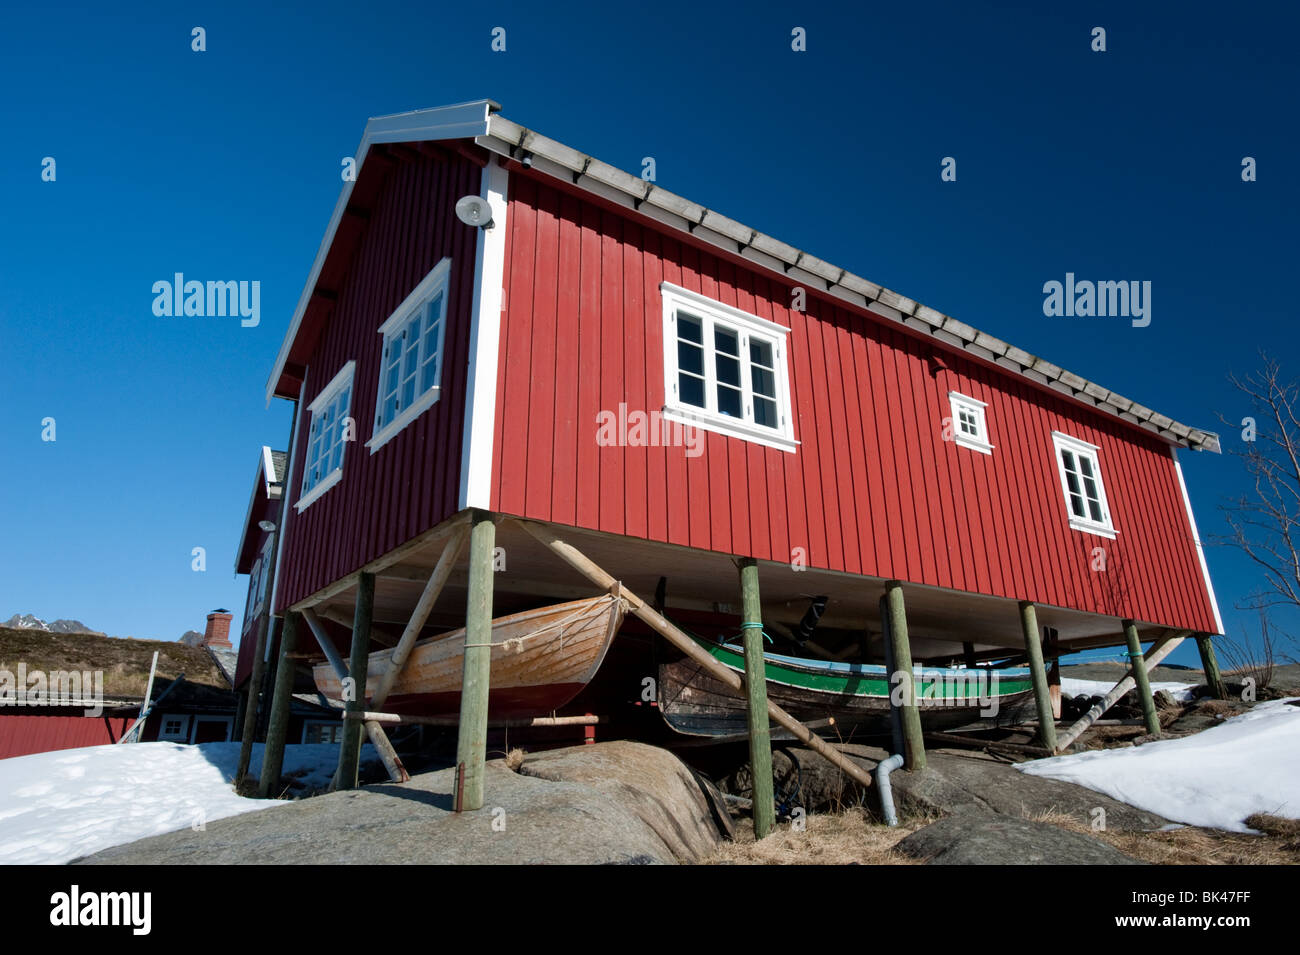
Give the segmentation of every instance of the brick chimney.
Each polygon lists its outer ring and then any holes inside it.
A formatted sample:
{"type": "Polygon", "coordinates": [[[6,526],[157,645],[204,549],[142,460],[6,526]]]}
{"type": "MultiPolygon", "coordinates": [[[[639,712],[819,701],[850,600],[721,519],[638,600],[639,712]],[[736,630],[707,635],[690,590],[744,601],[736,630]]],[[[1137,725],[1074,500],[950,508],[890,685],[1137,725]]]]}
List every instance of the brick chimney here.
{"type": "Polygon", "coordinates": [[[233,648],[228,638],[232,617],[231,613],[223,609],[218,609],[208,614],[202,646],[209,646],[217,648],[233,648]]]}

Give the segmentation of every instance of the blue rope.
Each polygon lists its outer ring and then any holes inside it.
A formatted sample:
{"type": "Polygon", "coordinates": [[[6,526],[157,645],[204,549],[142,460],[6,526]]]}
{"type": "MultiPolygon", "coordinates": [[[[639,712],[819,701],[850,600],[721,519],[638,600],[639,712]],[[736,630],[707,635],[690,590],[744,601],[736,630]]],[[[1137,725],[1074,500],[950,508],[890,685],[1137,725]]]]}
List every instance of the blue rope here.
{"type": "Polygon", "coordinates": [[[751,621],[741,621],[742,637],[743,639],[743,631],[750,629],[759,629],[762,633],[763,638],[770,644],[774,643],[773,639],[766,631],[762,629],[762,625],[761,621],[757,622],[751,621]]]}

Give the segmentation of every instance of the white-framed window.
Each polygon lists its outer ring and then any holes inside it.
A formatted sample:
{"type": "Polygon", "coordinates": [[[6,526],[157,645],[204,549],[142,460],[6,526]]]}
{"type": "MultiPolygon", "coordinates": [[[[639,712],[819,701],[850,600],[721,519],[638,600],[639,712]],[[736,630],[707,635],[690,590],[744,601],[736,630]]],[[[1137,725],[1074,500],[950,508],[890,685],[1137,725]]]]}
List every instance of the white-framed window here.
{"type": "Polygon", "coordinates": [[[990,442],[986,413],[987,404],[954,391],[949,393],[953,440],[959,445],[990,455],[994,447],[990,442]]]}
{"type": "Polygon", "coordinates": [[[271,548],[273,541],[268,535],[261,552],[250,573],[250,582],[244,619],[246,629],[248,621],[252,620],[261,610],[264,602],[267,579],[270,561],[271,548]]]}
{"type": "Polygon", "coordinates": [[[788,373],[787,328],[666,282],[661,284],[664,320],[665,418],[792,452],[799,444],[794,438],[788,373]]]}
{"type": "Polygon", "coordinates": [[[158,737],[158,741],[172,741],[185,743],[189,742],[191,716],[169,714],[162,717],[158,737]]]}
{"type": "Polygon", "coordinates": [[[300,495],[294,507],[300,512],[341,479],[346,444],[355,437],[355,425],[350,416],[353,378],[355,370],[355,362],[350,359],[308,407],[311,417],[307,452],[300,495]]]}
{"type": "Polygon", "coordinates": [[[1114,539],[1117,534],[1113,524],[1107,503],[1098,454],[1098,447],[1075,437],[1059,432],[1053,432],[1052,437],[1070,528],[1114,539]]]}
{"type": "Polygon", "coordinates": [[[343,726],[341,721],[329,721],[305,720],[303,726],[302,743],[341,743],[343,726]]]}
{"type": "Polygon", "coordinates": [[[444,257],[379,328],[383,341],[373,436],[366,444],[372,454],[439,399],[451,259],[444,257]]]}

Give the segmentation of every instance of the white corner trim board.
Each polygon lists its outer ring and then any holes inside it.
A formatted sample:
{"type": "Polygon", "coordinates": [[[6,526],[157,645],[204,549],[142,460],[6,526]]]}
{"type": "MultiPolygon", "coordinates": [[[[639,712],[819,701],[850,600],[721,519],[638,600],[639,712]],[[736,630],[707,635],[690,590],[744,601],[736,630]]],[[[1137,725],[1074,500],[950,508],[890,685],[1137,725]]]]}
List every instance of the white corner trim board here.
{"type": "Polygon", "coordinates": [[[1193,513],[1189,495],[1175,447],[1170,446],[1170,454],[1173,461],[1186,513],[1201,569],[1205,586],[1210,602],[1218,634],[1223,634],[1225,631],[1216,596],[1209,572],[1202,542],[1193,513]]]}
{"type": "Polygon", "coordinates": [[[480,195],[491,207],[493,227],[479,230],[477,240],[463,437],[459,507],[490,508],[504,275],[507,222],[508,171],[494,156],[483,171],[480,195]]]}

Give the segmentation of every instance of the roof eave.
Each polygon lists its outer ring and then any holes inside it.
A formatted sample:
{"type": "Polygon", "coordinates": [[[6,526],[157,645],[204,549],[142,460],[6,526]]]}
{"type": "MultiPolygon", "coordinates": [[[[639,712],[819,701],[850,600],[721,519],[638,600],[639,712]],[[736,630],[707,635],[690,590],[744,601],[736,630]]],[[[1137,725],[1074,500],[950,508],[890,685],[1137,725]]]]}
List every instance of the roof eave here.
{"type": "Polygon", "coordinates": [[[266,395],[267,405],[275,396],[295,398],[297,393],[284,393],[280,387],[287,363],[307,308],[356,181],[371,146],[378,143],[410,142],[475,138],[487,132],[489,116],[501,107],[491,100],[484,99],[454,105],[371,118],[368,122],[355,155],[357,176],[344,183],[279,352],[267,385],[266,395]]]}

